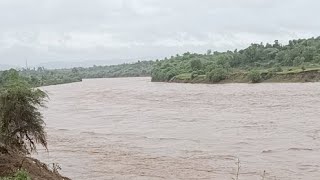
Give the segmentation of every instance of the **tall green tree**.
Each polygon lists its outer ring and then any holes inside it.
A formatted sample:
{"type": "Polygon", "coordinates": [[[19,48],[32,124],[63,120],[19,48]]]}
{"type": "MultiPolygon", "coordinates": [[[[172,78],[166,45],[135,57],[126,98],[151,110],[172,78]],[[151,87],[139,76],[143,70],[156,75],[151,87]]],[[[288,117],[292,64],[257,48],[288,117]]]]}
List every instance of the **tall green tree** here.
{"type": "Polygon", "coordinates": [[[202,67],[202,63],[200,59],[194,59],[192,60],[191,60],[190,64],[191,68],[193,71],[200,70],[202,67]]]}
{"type": "Polygon", "coordinates": [[[45,101],[48,97],[47,94],[39,89],[33,88],[25,81],[19,77],[16,73],[12,72],[11,76],[8,77],[0,89],[0,141],[8,147],[17,148],[26,152],[36,151],[36,144],[40,144],[46,148],[47,148],[47,144],[46,135],[44,128],[45,124],[43,120],[43,116],[39,110],[40,107],[45,107],[45,101]]]}

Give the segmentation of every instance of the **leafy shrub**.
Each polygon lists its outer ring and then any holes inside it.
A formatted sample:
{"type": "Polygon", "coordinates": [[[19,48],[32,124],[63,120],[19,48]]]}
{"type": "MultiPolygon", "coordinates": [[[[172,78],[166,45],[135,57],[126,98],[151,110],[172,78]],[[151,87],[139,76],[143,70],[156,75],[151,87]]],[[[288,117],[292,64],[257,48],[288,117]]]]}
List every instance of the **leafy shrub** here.
{"type": "Polygon", "coordinates": [[[272,72],[282,72],[284,70],[281,68],[282,67],[278,65],[272,69],[272,72]]]}
{"type": "Polygon", "coordinates": [[[191,79],[193,79],[197,77],[199,76],[197,75],[199,75],[197,71],[193,71],[191,74],[191,79]]]}
{"type": "Polygon", "coordinates": [[[0,180],[31,180],[31,178],[28,173],[27,171],[23,170],[19,170],[11,177],[0,177],[0,180]]]}
{"type": "Polygon", "coordinates": [[[295,57],[293,61],[293,65],[296,66],[298,66],[304,63],[305,62],[305,58],[303,57],[297,56],[299,57],[295,57]]]}
{"type": "Polygon", "coordinates": [[[177,73],[174,69],[171,70],[169,70],[166,74],[166,80],[169,81],[178,74],[177,73]]]}
{"type": "Polygon", "coordinates": [[[253,83],[257,83],[261,81],[262,79],[261,73],[259,71],[255,70],[251,70],[251,72],[250,70],[247,76],[249,80],[253,83]]]}
{"type": "Polygon", "coordinates": [[[23,170],[18,170],[14,176],[14,180],[31,180],[31,178],[28,173],[27,171],[23,170]]]}
{"type": "Polygon", "coordinates": [[[202,67],[202,63],[200,59],[194,59],[190,61],[191,68],[193,71],[198,70],[200,70],[202,67]]]}
{"type": "Polygon", "coordinates": [[[202,70],[198,70],[197,73],[199,75],[205,75],[205,71],[202,70]]]}
{"type": "Polygon", "coordinates": [[[267,73],[261,74],[261,78],[266,79],[268,79],[274,76],[275,74],[275,72],[273,71],[268,71],[267,73]]]}
{"type": "Polygon", "coordinates": [[[211,82],[218,82],[227,78],[228,74],[226,70],[222,68],[217,68],[215,69],[214,69],[210,72],[209,72],[207,76],[211,82]]]}
{"type": "Polygon", "coordinates": [[[315,56],[313,62],[316,63],[320,63],[320,55],[316,55],[318,56],[315,56]]]}

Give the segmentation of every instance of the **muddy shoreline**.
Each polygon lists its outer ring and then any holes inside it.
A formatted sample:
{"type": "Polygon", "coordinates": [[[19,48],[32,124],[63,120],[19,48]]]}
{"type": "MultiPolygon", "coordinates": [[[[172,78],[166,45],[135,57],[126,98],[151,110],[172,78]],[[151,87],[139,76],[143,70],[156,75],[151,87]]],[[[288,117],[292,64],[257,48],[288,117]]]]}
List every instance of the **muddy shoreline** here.
{"type": "MultiPolygon", "coordinates": [[[[294,83],[315,82],[319,82],[320,80],[320,72],[319,68],[314,70],[309,70],[298,72],[275,73],[261,73],[261,79],[258,83],[294,83]]],[[[205,75],[200,75],[194,78],[188,77],[181,78],[178,76],[174,77],[170,80],[166,82],[173,83],[182,83],[203,84],[216,84],[237,83],[251,83],[250,79],[247,78],[247,74],[245,73],[235,73],[233,74],[232,74],[224,80],[222,80],[218,82],[212,82],[207,79],[205,75]]],[[[160,82],[158,81],[151,81],[154,82],[160,82]]]]}

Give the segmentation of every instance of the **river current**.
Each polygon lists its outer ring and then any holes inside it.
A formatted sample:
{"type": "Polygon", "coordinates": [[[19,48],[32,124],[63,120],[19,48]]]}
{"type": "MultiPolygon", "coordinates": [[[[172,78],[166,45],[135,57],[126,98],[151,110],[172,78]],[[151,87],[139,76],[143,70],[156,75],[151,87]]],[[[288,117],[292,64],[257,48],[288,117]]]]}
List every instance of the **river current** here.
{"type": "Polygon", "coordinates": [[[172,179],[205,179],[230,180],[238,175],[239,179],[247,180],[268,179],[286,180],[299,179],[318,180],[320,176],[320,83],[272,83],[250,84],[195,84],[161,83],[150,82],[150,78],[116,78],[112,79],[89,79],[82,82],[45,87],[41,88],[49,93],[50,99],[47,104],[48,108],[42,111],[45,119],[48,135],[49,154],[41,149],[35,157],[47,163],[57,163],[62,167],[61,174],[76,180],[135,179],[143,180],[172,179]]]}

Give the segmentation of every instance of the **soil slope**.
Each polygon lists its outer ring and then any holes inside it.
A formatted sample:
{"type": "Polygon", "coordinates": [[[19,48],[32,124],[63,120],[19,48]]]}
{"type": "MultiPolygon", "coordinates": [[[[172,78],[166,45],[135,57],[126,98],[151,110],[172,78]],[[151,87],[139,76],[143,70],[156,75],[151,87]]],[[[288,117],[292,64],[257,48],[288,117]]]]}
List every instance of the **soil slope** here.
{"type": "Polygon", "coordinates": [[[68,180],[70,179],[62,176],[56,171],[55,172],[51,170],[43,163],[33,158],[28,157],[22,154],[17,152],[9,151],[6,149],[2,147],[0,147],[0,177],[12,176],[17,170],[22,169],[26,170],[29,174],[31,176],[32,180],[68,180]]]}

